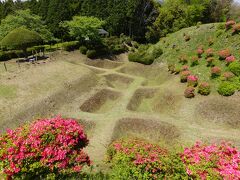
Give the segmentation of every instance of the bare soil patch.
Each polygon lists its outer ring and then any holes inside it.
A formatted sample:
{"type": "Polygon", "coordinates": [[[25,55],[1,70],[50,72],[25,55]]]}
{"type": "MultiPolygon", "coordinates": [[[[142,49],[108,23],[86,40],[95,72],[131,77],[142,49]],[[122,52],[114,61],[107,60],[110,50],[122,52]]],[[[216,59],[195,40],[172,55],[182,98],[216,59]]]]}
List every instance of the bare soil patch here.
{"type": "Polygon", "coordinates": [[[105,77],[107,81],[109,86],[113,88],[120,89],[124,89],[128,88],[128,87],[134,80],[134,79],[127,77],[116,74],[110,74],[103,76],[105,77]]]}
{"type": "Polygon", "coordinates": [[[120,119],[116,124],[112,138],[113,141],[117,139],[123,138],[126,137],[133,137],[142,138],[147,140],[159,142],[174,143],[174,142],[181,134],[179,130],[173,125],[169,123],[149,119],[131,118],[123,118],[125,119],[120,119]]]}
{"type": "Polygon", "coordinates": [[[91,97],[81,105],[80,109],[85,112],[94,113],[104,113],[111,109],[111,108],[115,101],[116,102],[119,97],[120,99],[121,93],[107,89],[102,89],[93,96],[91,97]]]}
{"type": "Polygon", "coordinates": [[[84,64],[85,63],[87,65],[99,68],[109,69],[113,69],[118,67],[124,64],[120,62],[118,62],[107,60],[101,60],[97,59],[99,60],[85,60],[84,64]]]}

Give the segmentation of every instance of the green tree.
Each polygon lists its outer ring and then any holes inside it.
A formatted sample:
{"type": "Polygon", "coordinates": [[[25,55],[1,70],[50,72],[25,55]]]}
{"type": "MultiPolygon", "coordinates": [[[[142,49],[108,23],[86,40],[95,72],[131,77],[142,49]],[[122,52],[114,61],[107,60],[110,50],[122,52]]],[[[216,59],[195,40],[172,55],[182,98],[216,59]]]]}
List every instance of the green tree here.
{"type": "Polygon", "coordinates": [[[13,15],[8,15],[5,19],[1,21],[0,30],[0,40],[4,38],[8,33],[15,29],[20,27],[24,27],[30,30],[36,31],[37,32],[41,35],[42,39],[46,42],[55,40],[52,34],[47,28],[47,26],[43,24],[43,22],[39,16],[35,15],[30,13],[30,10],[19,10],[13,15]]]}
{"type": "Polygon", "coordinates": [[[84,40],[88,39],[91,41],[96,41],[100,38],[98,29],[100,29],[103,25],[104,23],[105,22],[95,17],[80,16],[76,16],[72,18],[74,19],[70,21],[66,21],[60,25],[63,27],[68,28],[69,32],[70,35],[76,39],[80,41],[84,41],[84,40]]]}
{"type": "Polygon", "coordinates": [[[27,58],[27,48],[42,43],[42,39],[40,35],[37,32],[31,31],[22,27],[20,28],[15,29],[9,33],[2,39],[1,44],[2,47],[10,49],[19,49],[23,50],[24,53],[27,58]]]}

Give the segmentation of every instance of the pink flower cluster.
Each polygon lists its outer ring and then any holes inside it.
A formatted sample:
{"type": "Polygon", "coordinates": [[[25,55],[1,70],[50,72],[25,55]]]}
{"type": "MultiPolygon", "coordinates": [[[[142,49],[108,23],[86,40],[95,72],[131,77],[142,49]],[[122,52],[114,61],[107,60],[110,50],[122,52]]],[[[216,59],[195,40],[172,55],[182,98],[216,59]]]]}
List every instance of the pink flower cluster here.
{"type": "Polygon", "coordinates": [[[198,77],[194,75],[189,75],[187,78],[188,86],[193,86],[194,87],[198,85],[198,77]]]}
{"type": "Polygon", "coordinates": [[[233,62],[236,61],[235,57],[232,55],[228,57],[227,56],[226,60],[225,60],[228,65],[233,62]]]}
{"type": "Polygon", "coordinates": [[[38,162],[38,169],[48,169],[53,172],[76,172],[80,171],[84,165],[90,165],[90,160],[87,154],[83,153],[83,148],[88,145],[88,139],[84,133],[83,129],[78,123],[78,122],[72,119],[64,119],[59,116],[51,119],[43,119],[39,120],[27,125],[20,127],[15,130],[7,130],[7,133],[1,136],[0,137],[0,147],[1,151],[0,156],[0,161],[4,162],[3,165],[3,170],[6,175],[10,178],[20,173],[23,169],[27,169],[31,172],[30,165],[38,162]]]}
{"type": "Polygon", "coordinates": [[[228,20],[225,25],[227,30],[233,27],[236,23],[234,20],[228,20]]]}
{"type": "Polygon", "coordinates": [[[209,173],[214,173],[214,172],[220,177],[227,180],[235,180],[240,179],[240,151],[239,151],[230,144],[224,142],[220,145],[213,144],[211,145],[207,145],[200,143],[202,142],[197,142],[193,147],[189,148],[185,148],[184,152],[181,155],[182,160],[186,166],[186,170],[189,176],[199,176],[199,177],[204,180],[208,178],[206,177],[209,176],[209,173]]]}

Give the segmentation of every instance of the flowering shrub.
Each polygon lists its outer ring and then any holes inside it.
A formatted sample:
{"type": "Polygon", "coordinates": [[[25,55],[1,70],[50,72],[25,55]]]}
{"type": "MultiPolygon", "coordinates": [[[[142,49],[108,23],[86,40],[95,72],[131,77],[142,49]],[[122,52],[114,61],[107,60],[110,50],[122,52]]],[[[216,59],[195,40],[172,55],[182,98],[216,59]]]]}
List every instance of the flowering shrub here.
{"type": "Polygon", "coordinates": [[[187,82],[187,77],[192,74],[191,73],[189,70],[185,70],[187,71],[182,71],[180,74],[180,81],[183,83],[187,82]]]}
{"type": "Polygon", "coordinates": [[[198,93],[205,96],[209,95],[211,93],[211,89],[210,84],[206,82],[203,82],[199,84],[198,89],[198,93]]]}
{"type": "Polygon", "coordinates": [[[226,60],[225,60],[227,65],[231,64],[232,62],[236,61],[235,57],[232,55],[228,57],[227,56],[226,60]]]}
{"type": "Polygon", "coordinates": [[[181,55],[179,58],[179,63],[183,64],[187,64],[188,63],[188,59],[186,55],[181,55]]]}
{"type": "Polygon", "coordinates": [[[237,89],[237,87],[232,83],[228,81],[225,81],[221,83],[218,87],[218,93],[223,96],[230,96],[234,94],[237,89]]]}
{"type": "Polygon", "coordinates": [[[197,50],[197,54],[199,58],[201,58],[203,53],[204,53],[204,51],[202,47],[199,47],[197,50]]]}
{"type": "Polygon", "coordinates": [[[225,26],[227,30],[231,29],[233,26],[234,25],[237,23],[233,20],[230,20],[226,22],[225,26]]]}
{"type": "Polygon", "coordinates": [[[213,67],[212,66],[211,73],[212,78],[215,78],[220,76],[221,74],[221,68],[217,66],[213,67]]]}
{"type": "Polygon", "coordinates": [[[188,86],[191,86],[196,87],[198,84],[198,77],[194,75],[189,75],[187,78],[188,86]]]}
{"type": "Polygon", "coordinates": [[[240,23],[233,25],[233,33],[239,33],[240,31],[240,23]]]}
{"type": "Polygon", "coordinates": [[[231,72],[225,72],[224,74],[223,72],[222,79],[226,81],[230,81],[235,75],[231,72]]]}
{"type": "Polygon", "coordinates": [[[219,51],[218,55],[219,53],[219,57],[221,60],[225,60],[227,57],[231,56],[231,53],[229,49],[226,49],[219,51]]]}
{"type": "Polygon", "coordinates": [[[206,57],[208,58],[214,56],[214,52],[212,48],[210,48],[206,50],[206,57]]]}
{"type": "Polygon", "coordinates": [[[183,67],[182,65],[181,71],[185,71],[189,70],[189,66],[185,65],[183,67]]]}
{"type": "Polygon", "coordinates": [[[146,142],[142,140],[131,139],[129,140],[119,140],[113,143],[110,147],[108,151],[108,158],[112,165],[112,179],[166,179],[164,178],[171,179],[178,179],[178,178],[182,179],[187,177],[187,173],[183,164],[180,157],[176,154],[170,154],[164,149],[157,145],[146,142]]]}
{"type": "Polygon", "coordinates": [[[202,144],[201,142],[197,142],[193,147],[189,148],[185,148],[184,151],[181,155],[182,160],[186,166],[186,170],[189,176],[195,179],[211,179],[211,177],[215,179],[240,179],[240,152],[230,144],[226,143],[223,143],[219,145],[214,144],[210,145],[202,144]]]}
{"type": "Polygon", "coordinates": [[[90,161],[88,155],[83,152],[83,148],[88,145],[88,140],[83,131],[83,129],[74,119],[64,119],[59,116],[51,119],[42,119],[27,125],[18,128],[14,130],[9,130],[4,134],[0,136],[0,169],[7,175],[9,179],[17,177],[21,179],[29,178],[30,179],[38,178],[55,177],[58,175],[63,174],[67,175],[76,172],[80,172],[84,165],[90,165],[90,161]]]}
{"type": "Polygon", "coordinates": [[[184,93],[184,96],[187,98],[194,98],[195,96],[195,88],[191,86],[189,87],[187,87],[184,93]]]}
{"type": "Polygon", "coordinates": [[[199,60],[198,57],[194,56],[195,57],[192,57],[191,61],[191,65],[192,67],[198,65],[199,64],[199,60]]]}
{"type": "Polygon", "coordinates": [[[208,57],[210,58],[207,58],[207,66],[210,67],[214,66],[214,61],[216,60],[212,57],[208,57]]]}

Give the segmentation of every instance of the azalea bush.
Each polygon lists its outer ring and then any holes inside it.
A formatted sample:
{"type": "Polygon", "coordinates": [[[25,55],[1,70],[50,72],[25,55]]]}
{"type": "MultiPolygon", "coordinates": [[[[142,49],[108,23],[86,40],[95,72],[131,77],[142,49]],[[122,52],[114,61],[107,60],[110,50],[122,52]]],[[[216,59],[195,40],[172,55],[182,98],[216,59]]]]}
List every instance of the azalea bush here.
{"type": "Polygon", "coordinates": [[[240,31],[240,23],[233,25],[233,33],[239,33],[240,31]]]}
{"type": "Polygon", "coordinates": [[[217,66],[213,67],[212,66],[211,73],[211,77],[214,78],[219,77],[221,74],[221,68],[217,66]]]}
{"type": "Polygon", "coordinates": [[[179,63],[183,64],[183,65],[188,63],[188,57],[185,55],[181,55],[179,58],[179,63]]]}
{"type": "Polygon", "coordinates": [[[236,85],[234,83],[226,81],[225,81],[221,83],[220,84],[218,87],[218,93],[223,96],[230,96],[234,94],[237,89],[236,85]]]}
{"type": "Polygon", "coordinates": [[[237,76],[240,76],[240,63],[236,61],[232,63],[228,66],[229,70],[237,76]]]}
{"type": "Polygon", "coordinates": [[[210,84],[206,82],[203,82],[199,84],[198,89],[198,93],[205,96],[209,95],[211,93],[211,89],[210,84]]]}
{"type": "Polygon", "coordinates": [[[200,46],[197,50],[197,54],[199,58],[201,58],[203,53],[204,53],[204,49],[201,47],[200,46]]]}
{"type": "Polygon", "coordinates": [[[186,71],[182,71],[180,74],[180,81],[183,83],[187,82],[187,77],[192,74],[191,73],[189,70],[184,70],[186,71]]]}
{"type": "Polygon", "coordinates": [[[207,58],[212,57],[214,56],[214,52],[212,48],[210,48],[206,50],[206,56],[207,58]]]}
{"type": "Polygon", "coordinates": [[[185,65],[183,67],[182,65],[181,71],[185,71],[189,70],[189,66],[185,65]]]}
{"type": "Polygon", "coordinates": [[[240,179],[240,151],[239,151],[229,143],[223,143],[219,145],[215,144],[207,145],[200,142],[197,142],[195,145],[189,148],[185,148],[183,153],[181,155],[182,160],[186,166],[187,173],[191,178],[196,179],[203,179],[201,180],[210,179],[232,179],[232,180],[236,179],[240,179]]]}
{"type": "Polygon", "coordinates": [[[172,73],[175,73],[175,64],[168,64],[168,71],[172,73]]]}
{"type": "Polygon", "coordinates": [[[225,25],[226,29],[228,30],[232,28],[236,23],[234,20],[228,20],[225,25]]]}
{"type": "Polygon", "coordinates": [[[193,56],[191,60],[191,65],[192,67],[198,65],[199,65],[199,58],[195,56],[193,56]]]}
{"type": "Polygon", "coordinates": [[[212,57],[208,57],[210,58],[207,58],[207,66],[210,67],[214,66],[214,61],[216,60],[212,57]]]}
{"type": "Polygon", "coordinates": [[[59,116],[51,119],[41,119],[29,124],[20,127],[14,130],[9,130],[4,134],[0,136],[0,170],[10,179],[14,178],[25,179],[33,179],[37,178],[48,179],[54,179],[62,175],[67,175],[81,171],[84,166],[90,166],[90,161],[89,156],[82,149],[88,145],[88,140],[86,135],[83,130],[82,126],[78,124],[78,122],[72,119],[64,119],[59,116]]]}
{"type": "Polygon", "coordinates": [[[191,86],[196,87],[198,84],[198,77],[194,75],[189,75],[187,78],[188,87],[189,86],[191,86]]]}
{"type": "Polygon", "coordinates": [[[224,49],[218,52],[219,58],[219,59],[224,60],[228,57],[231,56],[231,53],[229,49],[224,49]]]}
{"type": "Polygon", "coordinates": [[[232,55],[228,57],[227,56],[226,60],[225,60],[227,65],[231,64],[231,63],[236,61],[236,58],[232,55]]]}
{"type": "Polygon", "coordinates": [[[195,88],[191,86],[189,87],[187,87],[184,92],[184,96],[187,98],[194,98],[195,96],[195,88]]]}
{"type": "Polygon", "coordinates": [[[236,76],[231,72],[225,72],[224,74],[223,72],[222,79],[222,80],[229,81],[230,81],[236,76]]]}
{"type": "Polygon", "coordinates": [[[112,167],[112,179],[162,179],[166,178],[171,179],[182,179],[187,176],[187,174],[183,163],[182,162],[180,157],[176,154],[167,153],[169,152],[158,145],[146,142],[146,141],[135,139],[128,139],[126,140],[120,140],[113,142],[108,151],[108,159],[110,163],[111,161],[112,167]]]}

